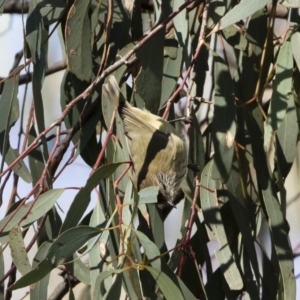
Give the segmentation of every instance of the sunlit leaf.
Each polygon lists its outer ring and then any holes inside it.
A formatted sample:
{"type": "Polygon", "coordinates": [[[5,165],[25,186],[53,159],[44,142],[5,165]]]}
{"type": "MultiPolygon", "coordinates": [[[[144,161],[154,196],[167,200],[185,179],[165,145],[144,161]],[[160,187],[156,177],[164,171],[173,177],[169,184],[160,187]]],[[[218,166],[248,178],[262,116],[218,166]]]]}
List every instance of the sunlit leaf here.
{"type": "Polygon", "coordinates": [[[265,131],[264,138],[264,144],[267,145],[270,141],[272,134],[277,131],[279,127],[285,116],[288,104],[288,94],[291,93],[292,87],[292,83],[293,61],[291,43],[292,42],[286,41],[285,42],[280,50],[277,61],[276,72],[276,76],[273,85],[273,92],[269,108],[268,113],[265,131]]]}
{"type": "Polygon", "coordinates": [[[210,240],[214,240],[218,242],[219,246],[218,250],[214,253],[219,263],[225,278],[231,290],[240,290],[243,286],[243,281],[232,254],[228,244],[223,223],[222,220],[218,205],[218,201],[217,197],[216,190],[219,186],[218,182],[211,178],[213,161],[210,161],[205,167],[202,173],[201,178],[201,182],[203,186],[200,187],[200,192],[201,206],[203,211],[204,219],[208,235],[210,240]]]}
{"type": "Polygon", "coordinates": [[[227,13],[214,28],[212,32],[216,32],[237,22],[245,19],[264,7],[265,6],[266,6],[269,1],[267,0],[243,0],[232,9],[227,12],[227,13]]]}
{"type": "Polygon", "coordinates": [[[214,99],[215,103],[214,108],[214,113],[212,125],[212,135],[215,153],[214,156],[214,163],[212,166],[212,179],[219,179],[224,183],[227,181],[231,168],[234,150],[234,145],[236,130],[236,124],[235,120],[236,118],[235,105],[233,81],[232,80],[227,65],[220,58],[216,58],[215,65],[215,90],[214,99]]]}

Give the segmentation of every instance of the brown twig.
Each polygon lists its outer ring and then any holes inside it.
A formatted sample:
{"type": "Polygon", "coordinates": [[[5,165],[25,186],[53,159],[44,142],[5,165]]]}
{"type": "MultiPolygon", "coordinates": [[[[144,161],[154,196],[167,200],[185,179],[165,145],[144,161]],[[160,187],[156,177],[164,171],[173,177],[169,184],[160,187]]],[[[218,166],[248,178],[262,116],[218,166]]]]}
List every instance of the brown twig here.
{"type": "Polygon", "coordinates": [[[100,65],[98,70],[97,77],[101,74],[104,69],[108,58],[109,52],[109,42],[110,34],[112,23],[113,6],[112,1],[114,0],[108,0],[107,11],[107,19],[105,23],[105,40],[104,47],[103,51],[100,65]]]}
{"type": "Polygon", "coordinates": [[[179,94],[183,89],[186,82],[198,58],[202,47],[205,43],[205,31],[207,24],[207,17],[208,13],[209,1],[206,1],[206,3],[204,7],[202,18],[202,22],[200,31],[199,35],[198,44],[194,54],[192,58],[192,60],[184,76],[183,77],[182,81],[179,86],[169,99],[167,102],[166,108],[163,114],[162,118],[166,118],[173,103],[179,94]]]}
{"type": "Polygon", "coordinates": [[[114,109],[113,114],[111,118],[111,121],[109,127],[107,131],[107,134],[103,144],[101,150],[95,163],[93,167],[91,175],[97,170],[100,165],[105,153],[106,148],[109,140],[110,140],[113,130],[114,122],[116,114],[116,109],[114,109]]]}
{"type": "MultiPolygon", "coordinates": [[[[186,247],[189,243],[191,236],[192,228],[197,211],[196,208],[196,203],[199,193],[199,185],[197,182],[194,192],[190,215],[188,223],[186,232],[185,237],[182,244],[182,247],[186,247]]],[[[186,258],[186,254],[185,251],[183,251],[181,257],[178,270],[177,273],[178,276],[181,277],[184,265],[185,265],[186,258]]]]}
{"type": "MultiPolygon", "coordinates": [[[[65,62],[61,62],[63,63],[56,64],[53,66],[47,69],[45,73],[45,76],[51,75],[62,70],[66,69],[67,66],[65,62]]],[[[29,83],[32,81],[32,73],[28,73],[19,76],[19,85],[21,85],[29,83]]],[[[9,75],[8,77],[0,77],[0,94],[2,93],[3,89],[3,83],[13,75],[9,75]]],[[[32,59],[28,59],[22,69],[19,70],[20,73],[26,66],[28,66],[32,61],[32,59]]]]}
{"type": "Polygon", "coordinates": [[[128,165],[117,179],[114,183],[114,188],[117,202],[118,210],[118,225],[120,233],[121,248],[120,252],[123,253],[124,247],[124,236],[122,228],[123,219],[122,218],[122,207],[123,209],[122,201],[119,194],[118,189],[118,185],[125,175],[129,170],[131,167],[131,162],[125,162],[123,163],[128,163],[128,165]]]}

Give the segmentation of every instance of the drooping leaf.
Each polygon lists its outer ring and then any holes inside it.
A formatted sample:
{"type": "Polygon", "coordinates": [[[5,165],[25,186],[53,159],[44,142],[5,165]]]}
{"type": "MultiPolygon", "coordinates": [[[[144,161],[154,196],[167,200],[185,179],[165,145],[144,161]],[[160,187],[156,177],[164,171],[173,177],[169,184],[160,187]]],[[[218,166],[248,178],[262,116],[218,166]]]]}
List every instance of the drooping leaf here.
{"type": "Polygon", "coordinates": [[[11,256],[13,261],[19,272],[23,275],[24,275],[31,271],[31,268],[28,257],[25,247],[21,229],[19,226],[16,225],[10,230],[9,235],[9,244],[11,252],[11,256]]]}
{"type": "Polygon", "coordinates": [[[151,264],[155,269],[160,270],[161,270],[161,264],[159,256],[160,256],[160,253],[157,247],[146,235],[139,231],[134,231],[142,246],[146,255],[147,255],[149,261],[150,259],[157,258],[151,262],[151,264]]]}
{"type": "MultiPolygon", "coordinates": [[[[40,280],[36,282],[32,286],[30,290],[30,298],[31,300],[35,300],[46,299],[47,297],[47,290],[49,282],[50,274],[48,274],[40,280]]],[[[33,260],[32,267],[36,268],[39,263],[45,258],[48,251],[51,245],[51,242],[47,241],[41,245],[37,251],[33,260]]]]}
{"type": "Polygon", "coordinates": [[[201,182],[203,186],[200,187],[200,192],[201,206],[203,211],[204,219],[208,235],[211,240],[215,240],[218,242],[219,246],[218,250],[214,253],[219,263],[225,278],[231,290],[240,290],[243,286],[243,281],[232,254],[228,244],[223,223],[217,202],[216,190],[219,186],[218,182],[212,179],[212,164],[215,163],[211,160],[205,167],[202,173],[201,178],[201,182]]]}
{"type": "MultiPolygon", "coordinates": [[[[32,181],[32,176],[23,160],[21,158],[11,169],[27,183],[31,183],[32,181]]],[[[19,156],[19,152],[17,149],[13,149],[10,145],[9,141],[6,147],[6,152],[4,158],[5,161],[7,165],[9,165],[13,163],[19,156]]],[[[3,141],[2,136],[0,136],[0,144],[4,145],[3,141]]]]}
{"type": "Polygon", "coordinates": [[[25,227],[31,224],[37,220],[49,211],[64,191],[64,189],[54,189],[46,192],[37,198],[34,204],[30,202],[24,205],[18,210],[16,214],[14,214],[14,211],[0,221],[0,227],[2,230],[2,235],[0,238],[1,243],[7,242],[8,236],[8,232],[12,229],[14,225],[18,224],[20,220],[24,215],[28,213],[30,207],[30,212],[25,219],[21,222],[20,226],[25,227]],[[31,209],[32,204],[33,206],[31,209]]]}
{"type": "Polygon", "coordinates": [[[112,175],[112,173],[123,163],[116,163],[112,164],[109,164],[99,168],[98,170],[94,172],[90,178],[87,181],[84,187],[78,192],[73,201],[69,209],[64,222],[61,229],[61,232],[76,226],[79,221],[83,215],[90,201],[90,194],[93,189],[99,184],[101,180],[108,177],[112,175]]]}
{"type": "Polygon", "coordinates": [[[66,265],[67,270],[77,279],[87,285],[91,285],[90,275],[89,268],[75,253],[73,256],[73,262],[69,264],[66,265]]]}
{"type": "Polygon", "coordinates": [[[215,92],[214,97],[215,101],[214,110],[214,114],[212,124],[212,135],[214,148],[215,152],[214,157],[214,163],[212,166],[212,179],[219,179],[224,183],[227,181],[231,168],[234,150],[234,143],[236,131],[236,118],[233,82],[230,75],[228,67],[220,58],[216,58],[215,63],[215,92]]]}
{"type": "Polygon", "coordinates": [[[296,294],[295,277],[293,271],[294,267],[291,247],[288,235],[288,227],[278,199],[274,182],[271,180],[270,169],[263,147],[262,138],[262,133],[255,120],[250,115],[247,124],[247,125],[251,135],[251,141],[253,150],[254,164],[255,169],[258,170],[257,175],[257,180],[263,197],[263,201],[266,209],[270,231],[274,245],[276,256],[276,260],[271,261],[275,272],[281,277],[283,290],[283,296],[287,299],[294,299],[296,294]]]}
{"type": "MultiPolygon", "coordinates": [[[[189,26],[188,22],[190,15],[185,11],[187,10],[182,10],[174,19],[174,28],[179,45],[183,50],[183,61],[187,63],[190,59],[192,54],[192,44],[190,41],[191,36],[189,33],[189,26]]],[[[173,9],[176,10],[182,3],[182,2],[178,0],[174,0],[176,1],[173,1],[173,9]]]]}
{"type": "Polygon", "coordinates": [[[300,32],[296,31],[298,32],[293,33],[291,37],[291,39],[292,53],[295,60],[296,64],[298,68],[299,71],[300,69],[300,54],[298,50],[300,47],[300,32]]]}
{"type": "Polygon", "coordinates": [[[289,94],[287,101],[287,108],[286,113],[281,123],[277,132],[277,140],[278,142],[276,147],[277,159],[280,169],[281,174],[285,179],[288,174],[292,166],[296,153],[297,142],[297,138],[299,131],[297,124],[297,118],[293,94],[289,94]]]}
{"type": "Polygon", "coordinates": [[[17,96],[18,94],[18,87],[19,73],[17,68],[15,75],[10,78],[5,82],[0,100],[0,133],[4,131],[5,130],[8,132],[11,126],[18,120],[19,116],[19,104],[17,96]]]}
{"type": "Polygon", "coordinates": [[[183,296],[180,290],[175,284],[166,274],[161,271],[151,267],[147,266],[145,266],[145,268],[153,277],[157,284],[159,288],[162,292],[164,296],[167,300],[176,299],[180,299],[184,300],[183,296]]]}
{"type": "Polygon", "coordinates": [[[163,74],[162,89],[160,104],[161,105],[162,105],[169,99],[177,84],[180,74],[182,66],[182,59],[183,51],[181,47],[179,48],[175,48],[177,53],[176,52],[176,57],[173,59],[168,56],[164,58],[163,74]]]}
{"type": "Polygon", "coordinates": [[[99,229],[94,228],[86,226],[81,226],[79,227],[73,228],[64,232],[53,242],[48,251],[44,259],[31,271],[14,283],[10,288],[10,290],[14,290],[23,287],[27,286],[41,279],[45,276],[53,269],[57,266],[71,259],[73,254],[92,237],[99,235],[100,231],[99,229]]]}
{"type": "Polygon", "coordinates": [[[265,6],[266,6],[269,1],[267,0],[243,0],[232,9],[227,12],[227,13],[214,28],[212,32],[210,33],[216,32],[233,24],[241,20],[243,20],[252,15],[256,12],[260,10],[265,6]]]}
{"type": "Polygon", "coordinates": [[[44,24],[49,25],[50,25],[59,20],[60,20],[64,13],[66,8],[66,4],[67,3],[62,0],[43,0],[40,4],[40,11],[41,15],[43,18],[44,24]]]}
{"type": "Polygon", "coordinates": [[[90,40],[91,36],[90,25],[91,27],[90,20],[88,13],[90,5],[90,1],[76,0],[69,11],[67,19],[66,32],[66,47],[68,59],[68,66],[69,70],[77,76],[81,80],[90,81],[92,74],[92,69],[91,44],[90,40]]]}
{"type": "Polygon", "coordinates": [[[157,203],[157,197],[159,192],[159,188],[157,187],[147,187],[149,188],[142,189],[142,190],[138,192],[139,197],[138,204],[142,204],[157,203]]]}
{"type": "Polygon", "coordinates": [[[138,50],[137,55],[141,62],[142,68],[136,79],[136,93],[145,101],[145,105],[146,109],[155,114],[157,114],[159,108],[162,88],[163,64],[164,34],[164,30],[161,30],[146,43],[138,50]]]}
{"type": "MultiPolygon", "coordinates": [[[[28,157],[29,163],[30,173],[31,173],[33,185],[35,185],[39,180],[42,174],[45,167],[45,164],[43,160],[43,156],[40,148],[37,148],[30,152],[28,157]]],[[[32,126],[29,132],[28,141],[29,146],[35,139],[37,135],[34,126],[32,126]]]]}
{"type": "Polygon", "coordinates": [[[272,136],[278,129],[285,116],[288,104],[288,94],[291,93],[292,87],[292,83],[293,61],[291,43],[290,41],[285,41],[279,53],[277,61],[276,72],[276,76],[273,85],[273,91],[268,113],[265,131],[264,138],[264,144],[267,145],[270,141],[272,136]]]}
{"type": "Polygon", "coordinates": [[[95,287],[96,287],[93,294],[93,299],[101,299],[103,295],[103,292],[101,291],[103,288],[102,286],[103,282],[107,277],[112,276],[115,274],[116,274],[116,276],[124,271],[124,269],[112,269],[110,270],[101,272],[98,276],[96,280],[95,287]]]}

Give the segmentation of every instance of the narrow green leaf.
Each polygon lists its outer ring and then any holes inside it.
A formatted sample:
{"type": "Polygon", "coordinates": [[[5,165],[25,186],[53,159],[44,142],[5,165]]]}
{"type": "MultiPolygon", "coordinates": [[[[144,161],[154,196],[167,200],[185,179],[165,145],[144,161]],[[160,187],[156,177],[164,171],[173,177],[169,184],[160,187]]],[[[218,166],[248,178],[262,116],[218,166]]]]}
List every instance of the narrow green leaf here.
{"type": "Polygon", "coordinates": [[[86,226],[82,226],[73,228],[61,234],[52,244],[49,249],[45,258],[31,271],[21,278],[14,284],[10,287],[10,290],[13,290],[27,286],[36,282],[41,279],[45,276],[53,269],[59,265],[67,261],[72,258],[73,254],[88,241],[88,240],[97,235],[99,235],[99,229],[94,228],[86,226]]]}
{"type": "Polygon", "coordinates": [[[269,185],[267,188],[262,191],[264,200],[269,218],[271,223],[271,231],[274,241],[277,256],[281,273],[281,277],[284,291],[283,290],[284,299],[295,299],[296,293],[295,281],[295,277],[293,272],[294,268],[293,259],[290,247],[290,244],[286,228],[285,227],[285,221],[278,200],[274,195],[274,192],[269,185]]]}
{"type": "Polygon", "coordinates": [[[260,275],[259,272],[259,267],[257,258],[257,254],[255,250],[255,237],[253,237],[249,224],[251,224],[249,213],[251,211],[243,194],[241,186],[241,180],[239,172],[239,167],[236,161],[231,171],[230,176],[227,183],[228,193],[227,190],[223,190],[223,194],[228,195],[230,205],[238,227],[242,235],[242,240],[252,265],[252,268],[256,278],[257,282],[259,282],[260,275]]]}
{"type": "MultiPolygon", "coordinates": [[[[47,275],[33,285],[32,286],[30,290],[30,300],[36,300],[47,299],[47,291],[49,282],[50,274],[47,274],[47,275]]],[[[48,251],[52,243],[48,241],[45,241],[39,248],[33,260],[32,267],[34,268],[45,258],[48,251]]]]}
{"type": "Polygon", "coordinates": [[[146,109],[155,114],[157,114],[160,104],[161,93],[162,87],[163,65],[163,60],[164,36],[164,30],[161,30],[157,33],[148,41],[137,51],[137,56],[141,63],[142,68],[135,82],[136,88],[136,92],[145,102],[146,109]]]}
{"type": "Polygon", "coordinates": [[[52,208],[55,203],[60,196],[61,196],[65,189],[54,189],[48,191],[40,196],[34,205],[33,208],[27,217],[22,221],[20,225],[23,226],[27,226],[27,225],[32,223],[41,217],[52,208]]]}
{"type": "Polygon", "coordinates": [[[45,229],[47,236],[49,240],[52,240],[56,239],[59,234],[60,229],[62,224],[62,221],[60,216],[55,206],[53,206],[52,209],[50,209],[47,215],[45,223],[45,229]]]}
{"type": "MultiPolygon", "coordinates": [[[[89,256],[89,266],[91,286],[91,293],[93,294],[95,289],[95,285],[96,279],[100,272],[101,272],[101,268],[99,264],[99,258],[100,258],[102,254],[98,243],[99,237],[96,237],[88,241],[88,247],[89,247],[93,246],[89,252],[88,254],[89,256]]],[[[106,219],[100,205],[99,201],[98,200],[92,214],[89,225],[92,227],[96,227],[102,224],[106,221],[106,219]]]]}
{"type": "Polygon", "coordinates": [[[276,256],[273,257],[272,262],[274,271],[282,277],[283,290],[284,299],[296,299],[296,290],[295,277],[293,272],[294,266],[292,252],[288,235],[288,227],[278,199],[274,183],[271,179],[270,168],[262,142],[262,134],[255,120],[248,114],[248,127],[251,137],[254,161],[254,166],[256,170],[260,170],[257,173],[257,180],[263,197],[263,201],[266,209],[268,222],[275,249],[276,256]]]}
{"type": "Polygon", "coordinates": [[[4,9],[5,1],[6,0],[0,0],[0,14],[2,14],[4,9]]]}
{"type": "Polygon", "coordinates": [[[204,219],[208,235],[210,240],[214,240],[218,242],[219,248],[215,253],[217,259],[219,263],[225,278],[228,284],[230,289],[235,290],[240,290],[243,286],[243,281],[240,274],[229,247],[218,204],[218,198],[217,200],[216,190],[219,185],[217,181],[211,179],[213,161],[211,160],[205,167],[202,173],[201,178],[201,182],[203,186],[200,187],[200,192],[201,206],[203,211],[204,219]],[[215,192],[210,191],[215,189],[215,192]],[[209,188],[210,190],[206,189],[209,188]]]}
{"type": "Polygon", "coordinates": [[[212,179],[219,179],[224,183],[227,181],[230,171],[232,163],[234,151],[234,143],[236,131],[236,116],[233,81],[232,81],[228,67],[219,57],[215,57],[215,92],[214,97],[215,101],[214,110],[214,114],[212,124],[212,135],[215,153],[213,158],[214,162],[212,166],[212,179]]]}
{"type": "Polygon", "coordinates": [[[17,97],[18,93],[18,89],[19,73],[18,73],[14,76],[10,78],[5,82],[0,100],[0,133],[4,131],[5,129],[8,133],[10,127],[18,120],[19,116],[19,103],[17,97]]]}
{"type": "Polygon", "coordinates": [[[142,204],[157,203],[157,197],[159,192],[159,188],[154,186],[152,187],[148,187],[139,191],[138,193],[139,197],[139,201],[138,204],[142,204]]]}
{"type": "Polygon", "coordinates": [[[265,6],[266,6],[269,1],[270,0],[243,0],[238,4],[226,14],[214,28],[211,33],[211,34],[229,26],[252,15],[256,12],[260,10],[265,6]]]}
{"type": "MultiPolygon", "coordinates": [[[[122,294],[122,288],[125,288],[126,290],[126,287],[124,287],[124,282],[122,276],[124,273],[123,271],[121,275],[116,275],[116,277],[113,282],[108,289],[103,298],[98,298],[101,299],[109,300],[112,299],[120,299],[122,294]]],[[[138,298],[131,297],[128,299],[136,299],[138,298]]]]}
{"type": "MultiPolygon", "coordinates": [[[[31,183],[32,182],[32,178],[31,174],[28,169],[23,160],[20,160],[16,165],[12,167],[12,170],[21,178],[27,183],[31,183]]],[[[8,143],[6,153],[4,158],[7,165],[9,165],[19,157],[19,153],[17,149],[15,149],[11,148],[10,143],[8,143]]],[[[0,139],[1,141],[1,136],[0,139]]]]}
{"type": "Polygon", "coordinates": [[[173,47],[176,49],[176,55],[175,59],[173,59],[168,56],[164,58],[163,74],[162,85],[162,91],[161,96],[160,105],[163,105],[169,98],[174,90],[176,86],[181,73],[182,63],[183,51],[181,47],[177,48],[173,47]]]}
{"type": "Polygon", "coordinates": [[[93,173],[93,174],[87,181],[85,186],[78,192],[73,201],[68,211],[64,222],[62,226],[61,231],[62,232],[68,229],[76,226],[80,220],[88,206],[90,201],[90,194],[93,189],[99,184],[101,180],[108,177],[112,175],[113,173],[122,163],[115,163],[113,164],[109,164],[101,167],[93,173]]]}
{"type": "Polygon", "coordinates": [[[47,260],[44,260],[40,262],[36,268],[29,272],[18,280],[12,285],[7,289],[11,290],[15,290],[24,287],[28,286],[40,280],[50,273],[53,268],[51,262],[47,260]]]}
{"type": "Polygon", "coordinates": [[[264,144],[267,145],[270,141],[273,134],[277,131],[285,116],[288,104],[288,96],[292,89],[292,84],[293,62],[291,43],[290,41],[285,41],[279,53],[277,61],[276,72],[276,76],[273,85],[273,92],[269,108],[264,136],[264,144]]]}
{"type": "Polygon", "coordinates": [[[31,271],[31,265],[30,265],[25,246],[22,234],[20,227],[16,225],[10,230],[9,235],[9,244],[11,251],[11,256],[13,261],[19,272],[23,275],[31,271]]]}
{"type": "MultiPolygon", "coordinates": [[[[45,167],[45,164],[43,160],[43,156],[40,148],[35,149],[29,153],[28,157],[29,163],[30,172],[32,177],[33,186],[37,183],[40,178],[45,167]]],[[[37,136],[34,126],[32,126],[29,132],[28,141],[28,145],[30,145],[34,140],[37,136]]]]}
{"type": "Polygon", "coordinates": [[[155,269],[160,270],[161,270],[161,264],[160,253],[156,245],[143,233],[139,231],[134,230],[134,231],[140,242],[147,256],[148,260],[150,260],[156,257],[158,258],[151,262],[151,264],[155,269]]]}
{"type": "Polygon", "coordinates": [[[300,50],[299,52],[300,46],[300,32],[297,31],[292,34],[291,39],[292,53],[299,71],[300,71],[300,50]]]}
{"type": "Polygon", "coordinates": [[[297,138],[299,131],[297,124],[297,118],[295,105],[294,100],[294,96],[291,94],[289,94],[287,101],[288,106],[284,117],[277,132],[277,139],[278,143],[276,147],[277,163],[279,164],[280,172],[284,179],[286,178],[292,166],[296,153],[297,142],[297,138]]]}
{"type": "MultiPolygon", "coordinates": [[[[123,286],[130,300],[131,299],[141,299],[143,298],[141,288],[141,284],[140,280],[139,271],[136,269],[131,267],[131,263],[128,258],[127,256],[124,260],[124,262],[123,267],[127,267],[122,274],[122,277],[120,276],[123,280],[123,286]]],[[[131,258],[134,259],[134,257],[131,258]]]]}
{"type": "Polygon", "coordinates": [[[110,276],[113,276],[114,274],[118,274],[122,273],[125,269],[112,269],[110,270],[101,272],[98,276],[96,280],[94,293],[93,294],[93,299],[101,299],[102,295],[101,291],[102,287],[103,281],[110,276]]]}
{"type": "MultiPolygon", "coordinates": [[[[190,21],[190,14],[187,13],[186,10],[182,10],[179,14],[177,14],[173,20],[174,24],[174,29],[176,34],[176,38],[179,42],[179,46],[182,47],[183,51],[183,60],[186,64],[190,61],[192,53],[192,43],[190,40],[191,35],[189,30],[190,30],[188,21],[190,21]]],[[[182,3],[180,0],[177,0],[173,1],[173,10],[175,11],[182,3]]]]}
{"type": "Polygon", "coordinates": [[[75,254],[73,256],[73,260],[72,264],[68,264],[66,265],[67,269],[71,272],[71,274],[81,282],[87,285],[91,285],[90,271],[88,266],[86,266],[84,262],[75,254]]]}
{"type": "Polygon", "coordinates": [[[40,9],[41,16],[43,17],[43,20],[46,25],[50,25],[59,20],[60,20],[64,13],[66,8],[66,2],[62,0],[44,0],[41,2],[42,6],[40,9]]]}
{"type": "Polygon", "coordinates": [[[145,265],[145,269],[152,275],[158,286],[167,300],[175,300],[173,299],[180,300],[180,299],[184,300],[182,293],[175,283],[164,273],[161,271],[151,267],[145,265]]]}
{"type": "Polygon", "coordinates": [[[68,14],[66,28],[66,47],[68,58],[68,66],[69,70],[77,76],[80,80],[90,81],[92,74],[92,61],[91,36],[90,20],[88,12],[90,5],[90,1],[78,0],[71,6],[68,14]]]}
{"type": "MultiPolygon", "coordinates": [[[[52,208],[56,201],[61,195],[64,191],[64,189],[53,189],[55,190],[50,190],[40,196],[36,201],[27,217],[20,224],[23,228],[29,225],[40,218],[52,208]]],[[[7,234],[20,220],[28,211],[28,209],[32,206],[32,202],[29,202],[21,207],[11,220],[9,221],[7,225],[5,225],[10,218],[14,212],[10,213],[10,214],[0,221],[0,229],[2,229],[2,235],[0,238],[1,243],[6,242],[8,238],[7,234]],[[3,228],[4,225],[6,226],[3,228]]]]}

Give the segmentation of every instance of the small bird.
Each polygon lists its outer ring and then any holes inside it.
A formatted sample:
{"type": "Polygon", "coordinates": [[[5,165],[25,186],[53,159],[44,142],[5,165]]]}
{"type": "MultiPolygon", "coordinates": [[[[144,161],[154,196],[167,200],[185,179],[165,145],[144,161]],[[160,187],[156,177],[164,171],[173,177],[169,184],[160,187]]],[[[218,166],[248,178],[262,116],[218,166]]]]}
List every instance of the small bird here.
{"type": "Polygon", "coordinates": [[[183,140],[181,139],[173,126],[163,119],[153,114],[146,110],[142,110],[129,104],[124,97],[114,76],[109,76],[106,83],[103,86],[103,93],[118,109],[119,114],[123,121],[126,138],[130,154],[133,164],[132,180],[138,190],[153,186],[159,186],[158,204],[161,209],[169,205],[174,206],[181,199],[177,199],[182,195],[180,184],[185,176],[187,164],[187,152],[183,140]]]}

